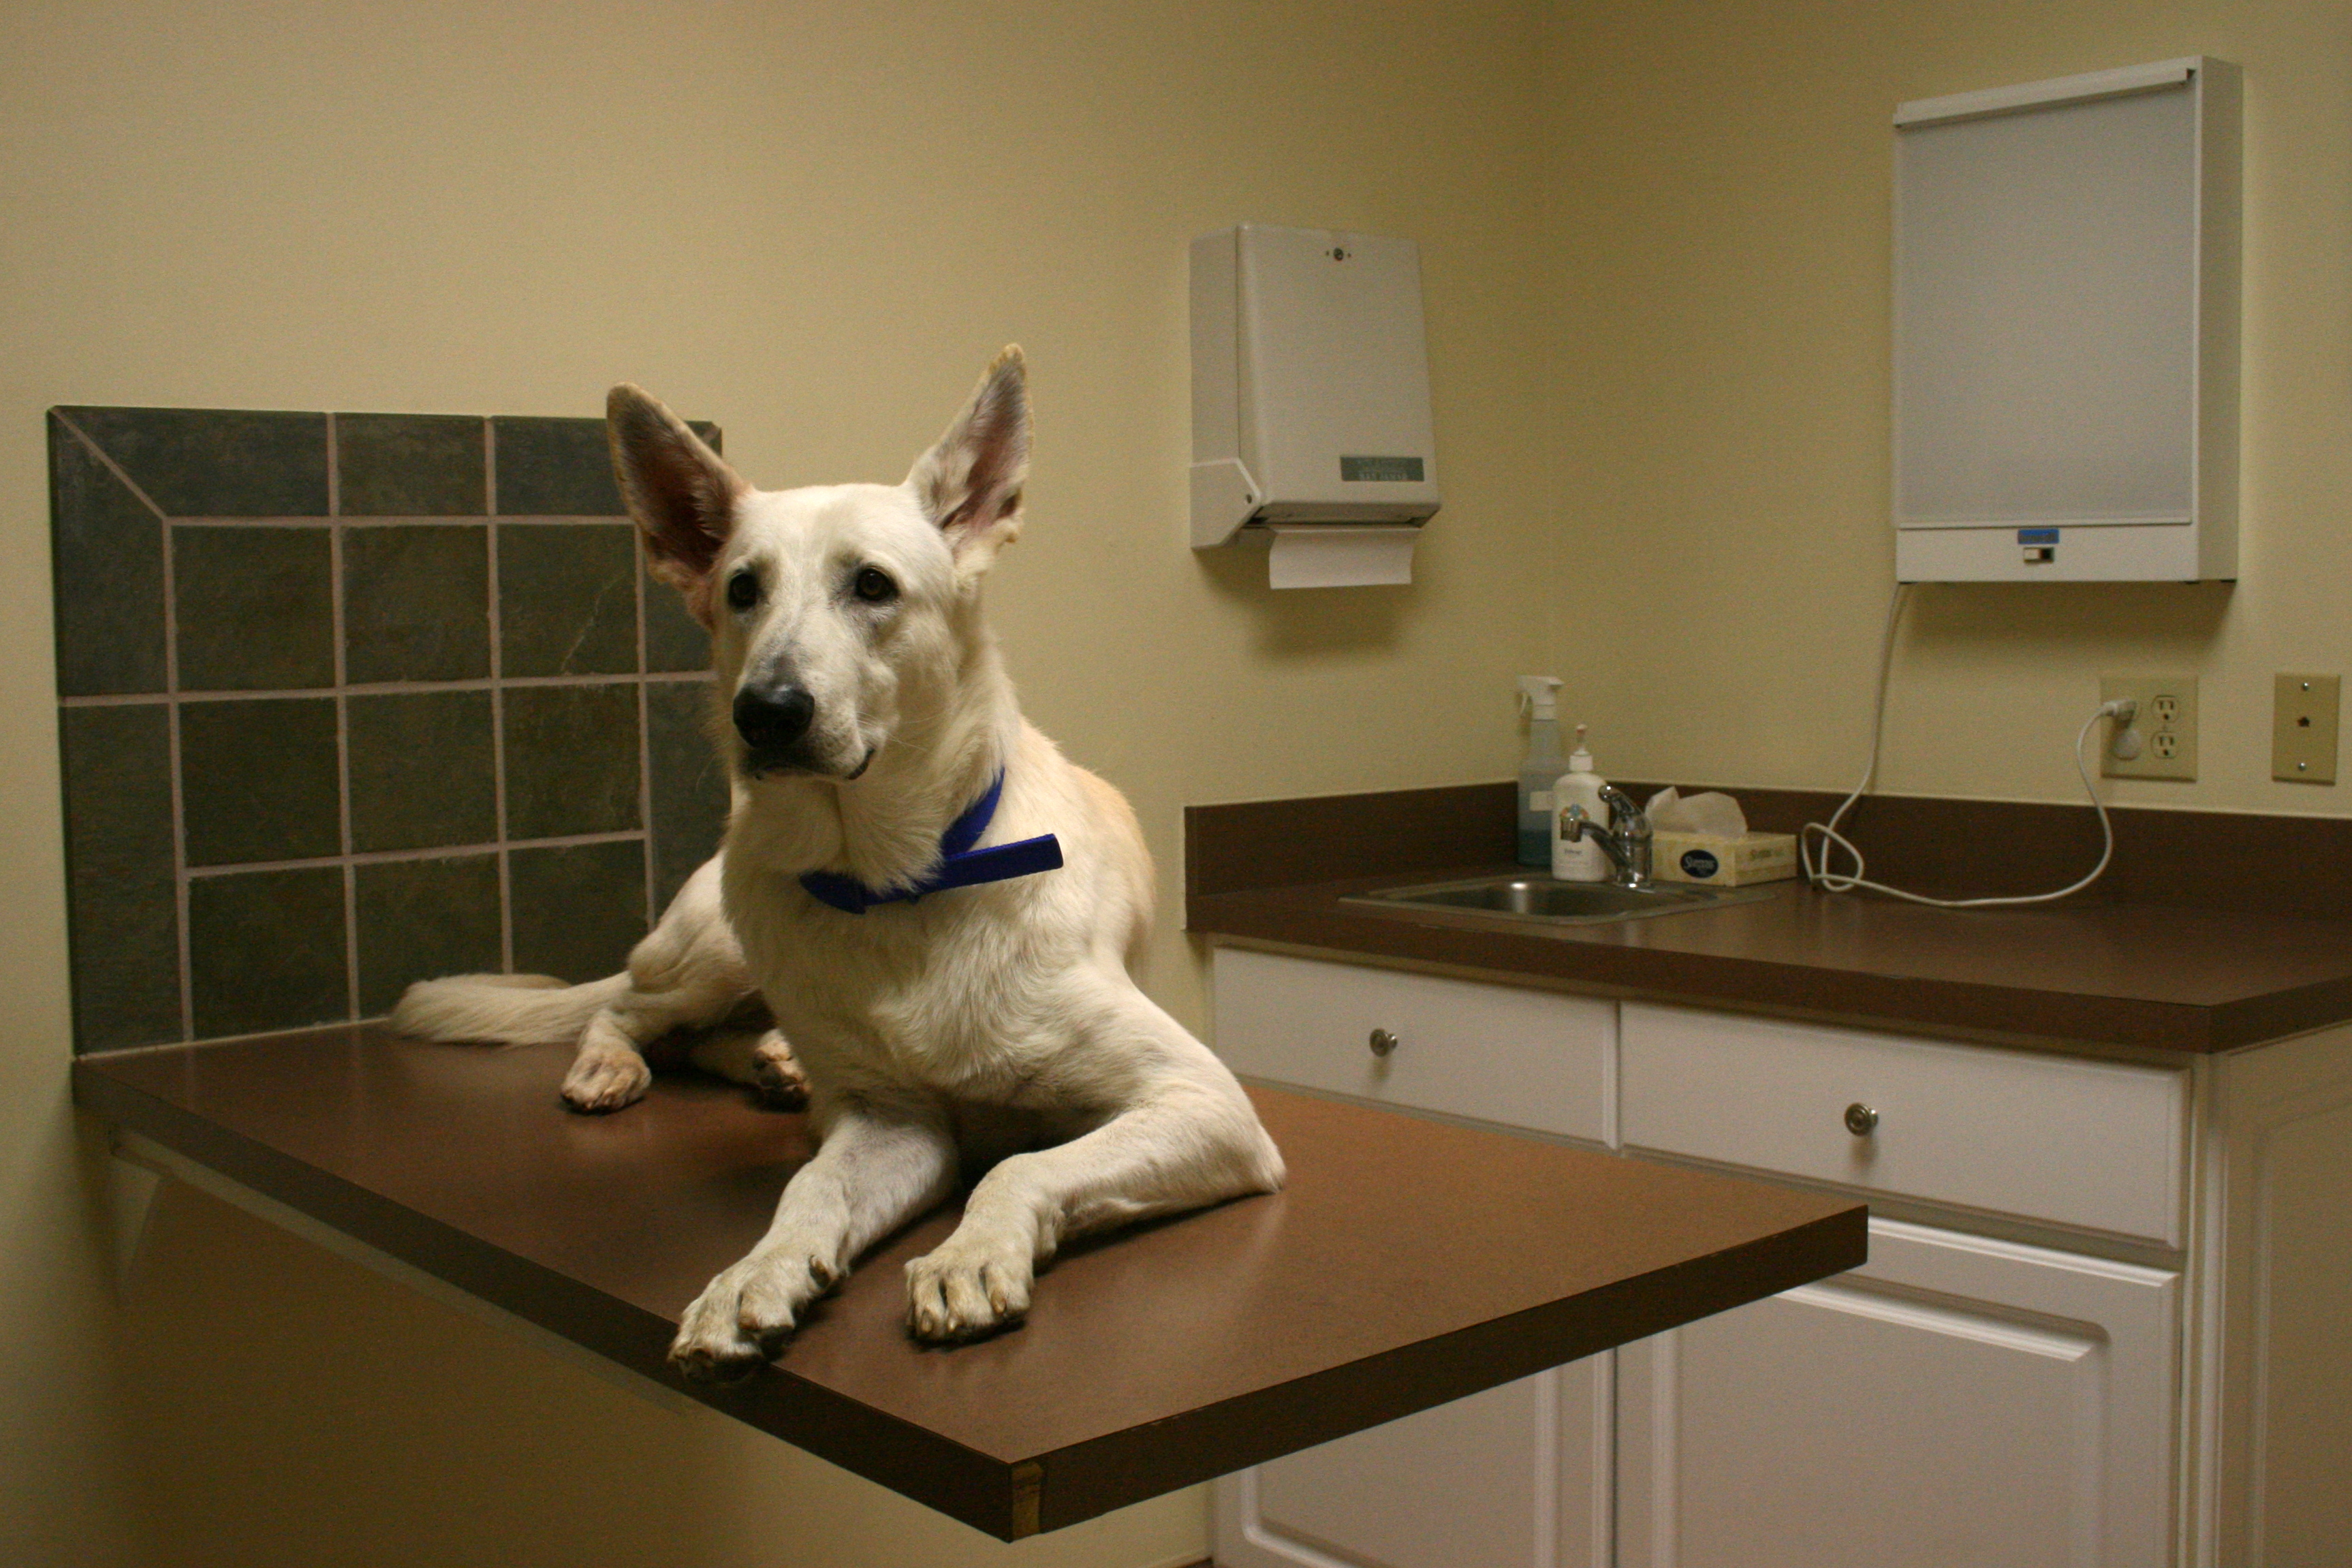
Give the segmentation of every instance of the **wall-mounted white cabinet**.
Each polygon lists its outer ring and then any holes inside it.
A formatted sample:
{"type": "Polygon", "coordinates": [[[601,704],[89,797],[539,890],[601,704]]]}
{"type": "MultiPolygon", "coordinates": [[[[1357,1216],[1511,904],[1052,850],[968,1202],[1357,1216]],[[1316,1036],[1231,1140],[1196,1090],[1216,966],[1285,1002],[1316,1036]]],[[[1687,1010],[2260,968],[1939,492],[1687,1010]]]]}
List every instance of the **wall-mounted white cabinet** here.
{"type": "Polygon", "coordinates": [[[1902,581],[2197,580],[2236,576],[2240,75],[2232,65],[2199,58],[1903,104],[1895,113],[1894,451],[1897,577],[1902,581]]]}
{"type": "Polygon", "coordinates": [[[2189,1062],[2123,1061],[1986,1047],[1470,982],[1221,946],[1213,967],[1216,1049],[1244,1076],[1670,1159],[1852,1191],[1899,1211],[1873,1220],[1871,1262],[1852,1273],[1235,1476],[1216,1485],[1216,1562],[1228,1568],[1877,1568],[1888,1563],[1995,1563],[2018,1568],[2193,1568],[2335,1562],[2352,1535],[2352,1494],[2340,1475],[2352,1434],[2352,1215],[2342,1176],[2352,1165],[2352,1026],[2189,1062]],[[1848,1130],[1855,1105],[1878,1113],[1866,1133],[1848,1130]]]}

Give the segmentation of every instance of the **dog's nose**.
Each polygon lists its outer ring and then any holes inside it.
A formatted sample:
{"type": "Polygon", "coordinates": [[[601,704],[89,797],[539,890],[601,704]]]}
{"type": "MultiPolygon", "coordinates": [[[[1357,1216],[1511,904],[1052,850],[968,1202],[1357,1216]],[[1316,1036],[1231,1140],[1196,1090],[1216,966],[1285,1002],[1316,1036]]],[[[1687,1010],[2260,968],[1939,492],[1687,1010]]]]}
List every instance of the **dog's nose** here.
{"type": "Polygon", "coordinates": [[[756,752],[778,752],[789,747],[807,731],[814,716],[814,696],[799,685],[786,683],[763,691],[747,688],[739,691],[732,706],[732,721],[744,742],[756,752]]]}

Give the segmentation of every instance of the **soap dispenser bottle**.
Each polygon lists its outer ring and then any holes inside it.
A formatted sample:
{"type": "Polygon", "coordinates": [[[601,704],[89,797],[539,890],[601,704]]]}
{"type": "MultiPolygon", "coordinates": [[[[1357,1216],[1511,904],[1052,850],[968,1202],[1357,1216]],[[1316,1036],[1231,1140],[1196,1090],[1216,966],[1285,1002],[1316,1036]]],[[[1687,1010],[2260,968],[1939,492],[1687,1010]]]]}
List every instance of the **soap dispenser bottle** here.
{"type": "Polygon", "coordinates": [[[1568,759],[1567,771],[1556,780],[1553,794],[1554,809],[1549,841],[1549,861],[1552,877],[1565,881],[1597,882],[1610,880],[1614,867],[1597,833],[1609,827],[1612,813],[1600,794],[1608,783],[1594,771],[1593,758],[1583,744],[1587,726],[1576,727],[1576,747],[1568,759]],[[1579,808],[1589,826],[1573,840],[1564,830],[1571,805],[1579,808]]]}
{"type": "Polygon", "coordinates": [[[1528,750],[1517,779],[1517,861],[1522,866],[1542,868],[1550,864],[1553,809],[1552,791],[1564,765],[1559,752],[1556,702],[1562,680],[1551,676],[1519,676],[1519,705],[1528,720],[1528,750]]]}

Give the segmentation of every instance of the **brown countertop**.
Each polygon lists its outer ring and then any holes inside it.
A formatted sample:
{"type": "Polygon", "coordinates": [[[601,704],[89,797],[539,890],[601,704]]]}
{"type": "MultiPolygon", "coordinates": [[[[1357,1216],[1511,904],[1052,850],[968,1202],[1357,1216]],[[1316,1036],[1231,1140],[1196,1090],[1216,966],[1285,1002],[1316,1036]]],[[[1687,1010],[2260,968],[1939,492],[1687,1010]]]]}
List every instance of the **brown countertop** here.
{"type": "MultiPolygon", "coordinates": [[[[1479,916],[1368,908],[1340,901],[1351,891],[1518,870],[1508,862],[1508,784],[1189,810],[1187,928],[1199,933],[1352,958],[1498,975],[1590,992],[2066,1049],[2117,1047],[2191,1053],[2220,1051],[2352,1020],[2352,907],[2335,915],[2342,882],[2315,886],[2308,852],[2290,898],[2266,909],[2246,889],[2228,888],[2205,908],[2129,896],[2156,879],[2164,834],[2195,847],[2198,834],[2156,818],[2118,820],[2119,859],[2129,850],[2137,863],[2105,897],[2030,908],[1945,911],[1868,895],[1828,896],[1788,881],[1765,900],[1609,925],[1507,925],[1479,916]],[[1331,868],[1352,857],[1362,875],[1336,877],[1331,868]]],[[[2021,886],[2084,854],[2075,822],[2053,807],[2009,808],[2055,845],[2042,865],[1996,868],[2021,886]]],[[[2335,869],[2344,825],[2306,819],[2231,818],[2225,825],[2244,839],[2232,861],[2261,855],[2263,824],[2284,821],[2277,835],[2323,842],[2335,869]]],[[[1969,844],[2015,843],[1996,805],[1961,803],[1967,812],[1993,820],[1965,836],[1921,834],[1922,845],[1956,864],[1969,844]]]]}
{"type": "Polygon", "coordinates": [[[1289,1188],[1075,1247],[1045,1275],[1027,1326],[976,1345],[924,1349],[903,1331],[901,1263],[938,1244],[956,1216],[937,1213],[882,1245],[811,1319],[777,1363],[732,1389],[680,1381],[662,1359],[683,1305],[762,1232],[783,1182],[809,1150],[801,1118],[758,1109],[740,1089],[694,1078],[661,1078],[643,1103],[606,1119],[569,1114],[555,1097],[567,1052],[425,1045],[363,1026],[79,1058],[76,1099],[94,1113],[583,1347],[1006,1540],[1057,1527],[1420,1410],[1855,1266],[1865,1258],[1864,1209],[1853,1203],[1274,1091],[1253,1091],[1292,1172],[1289,1188]]]}

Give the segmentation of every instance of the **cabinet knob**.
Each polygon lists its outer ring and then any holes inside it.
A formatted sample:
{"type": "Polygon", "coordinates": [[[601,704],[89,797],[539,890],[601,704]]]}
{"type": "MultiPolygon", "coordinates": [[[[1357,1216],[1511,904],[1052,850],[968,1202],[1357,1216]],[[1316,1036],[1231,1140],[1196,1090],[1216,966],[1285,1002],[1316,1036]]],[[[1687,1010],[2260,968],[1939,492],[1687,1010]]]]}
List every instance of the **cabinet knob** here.
{"type": "Polygon", "coordinates": [[[1848,1106],[1843,1114],[1844,1124],[1848,1131],[1857,1137],[1868,1136],[1873,1133],[1879,1121],[1879,1113],[1874,1108],[1855,1101],[1848,1106]]]}
{"type": "Polygon", "coordinates": [[[1384,1058],[1391,1055],[1398,1047],[1400,1038],[1392,1032],[1384,1028],[1376,1028],[1370,1033],[1369,1047],[1372,1056],[1384,1058]]]}

